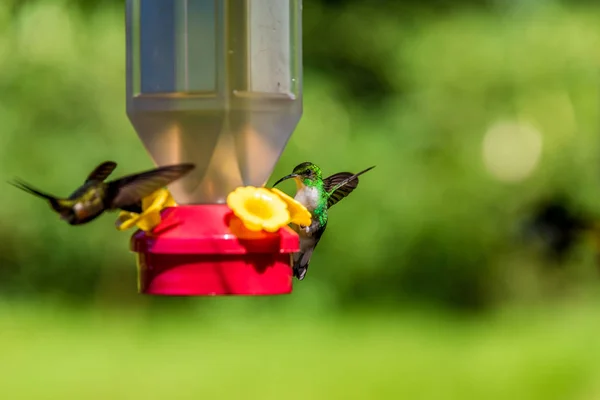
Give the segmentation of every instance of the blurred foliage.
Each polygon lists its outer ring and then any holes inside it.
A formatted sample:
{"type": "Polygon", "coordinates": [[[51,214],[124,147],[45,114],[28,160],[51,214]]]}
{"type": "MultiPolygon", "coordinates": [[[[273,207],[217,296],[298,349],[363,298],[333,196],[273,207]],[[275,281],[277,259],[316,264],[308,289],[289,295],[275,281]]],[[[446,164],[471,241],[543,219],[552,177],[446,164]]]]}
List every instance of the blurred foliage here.
{"type": "MultiPolygon", "coordinates": [[[[306,280],[295,285],[295,295],[276,299],[235,299],[238,306],[274,307],[278,304],[312,311],[368,305],[391,306],[411,302],[423,302],[463,309],[482,309],[502,302],[531,301],[593,290],[598,286],[594,243],[581,242],[560,268],[546,268],[534,249],[523,241],[519,233],[530,204],[556,192],[565,193],[577,205],[598,214],[600,191],[598,134],[600,7],[582,2],[563,5],[557,2],[472,1],[453,6],[441,0],[425,6],[414,3],[382,1],[305,1],[304,6],[305,113],[269,183],[287,173],[302,160],[315,162],[328,174],[344,170],[356,171],[374,164],[378,167],[363,177],[357,191],[332,209],[328,228],[314,256],[306,280]],[[489,130],[501,122],[533,127],[541,142],[542,154],[524,179],[502,180],[502,173],[535,158],[527,141],[510,142],[498,168],[486,158],[485,145],[489,130]]],[[[118,174],[130,173],[153,166],[125,116],[123,2],[111,1],[9,1],[0,13],[0,181],[18,176],[56,195],[70,192],[96,164],[108,158],[119,161],[118,174]]],[[[99,301],[120,307],[158,301],[137,296],[134,258],[128,251],[129,232],[119,234],[113,226],[115,215],[105,216],[91,224],[74,228],[62,222],[39,200],[6,186],[0,199],[0,288],[3,295],[52,297],[80,301],[99,301]]],[[[160,304],[190,304],[190,299],[162,299],[160,304]]],[[[209,298],[200,304],[215,304],[209,298]]]]}

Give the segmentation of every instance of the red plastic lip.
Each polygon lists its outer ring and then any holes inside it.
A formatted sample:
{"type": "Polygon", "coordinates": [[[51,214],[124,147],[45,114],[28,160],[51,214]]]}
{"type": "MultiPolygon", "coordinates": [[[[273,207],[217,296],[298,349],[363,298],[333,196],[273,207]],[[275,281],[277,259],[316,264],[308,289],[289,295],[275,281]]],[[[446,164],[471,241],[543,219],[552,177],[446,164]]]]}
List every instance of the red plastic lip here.
{"type": "Polygon", "coordinates": [[[299,236],[288,227],[281,228],[277,233],[267,234],[255,239],[240,239],[229,230],[229,221],[234,216],[227,205],[211,204],[207,205],[186,205],[163,210],[161,224],[150,233],[138,231],[131,237],[131,250],[137,253],[139,284],[140,293],[155,295],[186,296],[221,295],[273,295],[292,293],[291,253],[299,251],[299,236]]]}
{"type": "Polygon", "coordinates": [[[217,204],[209,204],[205,205],[187,205],[165,209],[162,213],[162,220],[160,225],[150,234],[140,231],[136,232],[132,239],[132,251],[139,252],[161,254],[236,254],[259,253],[292,253],[299,250],[299,239],[296,233],[286,227],[281,229],[278,233],[268,234],[265,238],[258,240],[242,240],[235,236],[229,228],[228,223],[233,214],[227,205],[217,204]]]}

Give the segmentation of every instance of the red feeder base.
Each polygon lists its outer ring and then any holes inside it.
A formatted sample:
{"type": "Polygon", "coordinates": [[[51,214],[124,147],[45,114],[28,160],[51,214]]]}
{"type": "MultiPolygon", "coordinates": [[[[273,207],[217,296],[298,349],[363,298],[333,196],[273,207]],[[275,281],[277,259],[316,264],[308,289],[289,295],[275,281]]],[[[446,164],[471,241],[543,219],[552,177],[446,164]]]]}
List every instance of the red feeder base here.
{"type": "Polygon", "coordinates": [[[137,253],[139,285],[139,291],[144,294],[157,295],[185,296],[222,295],[269,295],[288,294],[292,292],[291,254],[299,250],[299,239],[297,234],[287,226],[276,233],[257,234],[253,239],[241,239],[233,234],[229,226],[234,216],[227,205],[210,204],[208,205],[186,205],[165,209],[162,214],[162,223],[151,232],[138,231],[131,237],[131,250],[137,253]]]}

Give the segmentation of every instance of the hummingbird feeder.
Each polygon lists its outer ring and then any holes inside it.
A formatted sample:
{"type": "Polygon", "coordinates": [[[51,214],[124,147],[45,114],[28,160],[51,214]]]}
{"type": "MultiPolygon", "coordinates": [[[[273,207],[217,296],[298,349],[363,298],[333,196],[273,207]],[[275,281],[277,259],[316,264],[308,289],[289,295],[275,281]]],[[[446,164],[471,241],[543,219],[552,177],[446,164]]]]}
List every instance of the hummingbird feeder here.
{"type": "Polygon", "coordinates": [[[299,250],[299,237],[287,224],[288,208],[292,214],[293,199],[263,188],[301,116],[302,109],[301,0],[126,0],[126,98],[127,114],[142,143],[158,166],[189,162],[197,165],[194,170],[168,187],[176,206],[168,206],[160,211],[158,224],[151,229],[136,231],[131,238],[131,250],[136,253],[140,293],[154,295],[270,295],[291,293],[292,289],[291,254],[299,250]],[[241,199],[272,202],[275,208],[266,210],[260,203],[246,205],[271,222],[280,214],[279,225],[247,219],[234,206],[241,199]]]}

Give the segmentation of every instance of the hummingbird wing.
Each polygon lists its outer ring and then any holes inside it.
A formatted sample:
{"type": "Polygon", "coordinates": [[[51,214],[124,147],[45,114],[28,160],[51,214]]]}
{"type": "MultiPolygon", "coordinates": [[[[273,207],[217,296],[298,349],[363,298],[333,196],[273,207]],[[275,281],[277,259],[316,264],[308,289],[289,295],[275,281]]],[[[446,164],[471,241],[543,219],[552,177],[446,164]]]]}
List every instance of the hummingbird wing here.
{"type": "Polygon", "coordinates": [[[118,163],[111,161],[106,161],[97,166],[88,176],[85,183],[92,181],[98,181],[102,182],[107,179],[110,174],[116,169],[118,163]]]}
{"type": "Polygon", "coordinates": [[[357,187],[359,182],[358,177],[363,174],[374,168],[376,166],[372,166],[356,174],[345,172],[338,173],[324,179],[324,187],[328,197],[327,207],[330,208],[342,199],[350,194],[357,187]]]}
{"type": "Polygon", "coordinates": [[[124,211],[132,212],[135,213],[140,214],[143,212],[142,207],[142,202],[141,200],[133,204],[129,205],[122,206],[120,209],[124,211]]]}
{"type": "Polygon", "coordinates": [[[136,174],[130,175],[108,183],[108,198],[113,200],[109,203],[110,208],[121,208],[131,206],[139,202],[145,197],[164,187],[185,175],[195,168],[195,164],[185,163],[176,165],[166,166],[136,174]]]}

